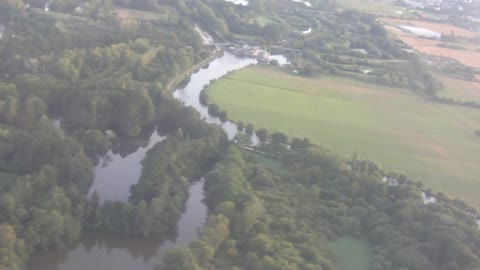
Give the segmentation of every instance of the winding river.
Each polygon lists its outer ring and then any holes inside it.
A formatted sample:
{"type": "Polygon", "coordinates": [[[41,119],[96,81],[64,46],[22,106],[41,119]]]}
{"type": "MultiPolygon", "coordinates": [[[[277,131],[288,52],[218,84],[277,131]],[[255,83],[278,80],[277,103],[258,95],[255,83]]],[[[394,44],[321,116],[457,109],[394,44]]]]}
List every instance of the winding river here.
{"type": "MultiPolygon", "coordinates": [[[[236,124],[230,121],[222,122],[218,118],[210,116],[208,113],[208,107],[204,106],[200,103],[199,96],[202,89],[212,81],[220,78],[232,71],[245,67],[252,64],[257,64],[256,60],[249,58],[240,58],[226,51],[223,56],[210,63],[207,68],[202,69],[191,75],[190,80],[186,87],[178,89],[174,92],[174,97],[183,102],[184,106],[191,106],[195,108],[205,120],[208,123],[220,125],[227,134],[229,139],[233,139],[238,132],[236,124]]],[[[252,144],[258,143],[258,139],[254,134],[252,137],[252,144]]]]}
{"type": "MultiPolygon", "coordinates": [[[[35,253],[29,264],[29,270],[83,270],[87,269],[110,270],[153,270],[160,262],[161,255],[170,248],[176,246],[186,246],[197,238],[197,229],[203,225],[207,216],[207,208],[203,202],[204,197],[203,190],[204,183],[203,179],[190,186],[189,197],[186,204],[186,209],[178,223],[175,235],[170,236],[170,240],[164,241],[150,238],[126,237],[117,234],[99,233],[86,233],[78,243],[62,251],[48,251],[35,253]]],[[[100,161],[96,167],[94,181],[89,191],[90,195],[97,192],[102,201],[111,200],[127,201],[130,193],[130,186],[138,182],[142,168],[141,162],[144,158],[147,151],[157,143],[165,139],[156,129],[144,133],[136,138],[121,143],[108,152],[100,161]]],[[[208,114],[208,108],[200,104],[199,97],[200,91],[213,80],[220,78],[229,72],[256,63],[256,59],[240,58],[226,52],[222,57],[216,59],[206,67],[191,75],[189,83],[184,87],[176,90],[173,95],[187,106],[193,106],[207,122],[222,126],[230,139],[234,138],[238,131],[236,125],[230,121],[222,122],[208,114]]],[[[258,139],[252,135],[252,142],[256,143],[258,139]]]]}
{"type": "MultiPolygon", "coordinates": [[[[88,233],[75,245],[59,252],[38,252],[31,259],[29,270],[83,270],[88,269],[111,270],[153,270],[155,266],[159,264],[161,256],[165,251],[174,246],[186,246],[197,238],[197,229],[201,227],[206,220],[207,209],[203,202],[204,197],[203,192],[204,181],[202,179],[191,186],[189,190],[189,197],[186,204],[186,209],[177,225],[177,234],[170,236],[170,240],[162,241],[158,239],[131,237],[101,233],[88,233]]],[[[142,168],[141,162],[150,148],[165,138],[154,130],[131,142],[123,144],[113,149],[105,156],[95,170],[95,178],[89,193],[97,192],[102,200],[117,200],[126,201],[129,195],[130,187],[139,180],[142,168]]],[[[230,72],[257,63],[254,59],[236,57],[236,56],[225,51],[225,54],[211,62],[208,66],[191,75],[190,80],[186,86],[175,91],[174,96],[186,105],[194,107],[208,123],[220,125],[232,140],[238,132],[236,125],[230,121],[222,122],[217,118],[211,117],[208,113],[208,108],[200,104],[199,97],[201,90],[213,80],[218,79],[230,72]]],[[[252,135],[252,141],[254,145],[259,139],[252,135]]],[[[434,201],[424,201],[429,204],[434,201]]]]}

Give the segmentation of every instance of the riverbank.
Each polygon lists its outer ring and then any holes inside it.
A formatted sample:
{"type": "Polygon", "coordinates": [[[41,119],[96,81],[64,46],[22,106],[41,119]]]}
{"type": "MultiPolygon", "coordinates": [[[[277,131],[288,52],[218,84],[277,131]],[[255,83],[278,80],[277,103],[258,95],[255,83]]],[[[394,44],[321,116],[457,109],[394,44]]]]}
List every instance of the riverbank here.
{"type": "MultiPolygon", "coordinates": [[[[35,253],[31,260],[29,270],[76,270],[91,269],[114,270],[152,269],[159,264],[161,255],[171,247],[188,245],[191,241],[196,240],[197,229],[204,223],[207,213],[206,207],[203,203],[203,180],[192,185],[189,190],[189,197],[186,203],[186,210],[182,215],[177,225],[177,234],[171,236],[171,241],[163,242],[157,239],[154,243],[150,240],[136,237],[125,237],[118,235],[118,242],[104,241],[89,241],[83,238],[75,245],[62,251],[54,251],[35,253]],[[89,263],[85,268],[85,260],[89,263]]],[[[125,156],[117,155],[107,155],[105,163],[98,166],[96,172],[96,177],[104,176],[102,181],[92,185],[92,189],[102,186],[102,193],[105,199],[127,199],[130,193],[130,186],[138,182],[143,167],[142,162],[147,151],[157,143],[166,138],[159,135],[155,129],[151,134],[144,147],[139,147],[134,151],[125,156]],[[122,195],[113,197],[109,195],[113,192],[120,191],[122,195]]],[[[211,80],[219,78],[231,70],[241,68],[255,62],[253,59],[240,59],[229,54],[225,55],[221,52],[213,55],[189,69],[169,83],[169,88],[185,79],[184,74],[192,77],[185,87],[174,92],[183,91],[200,92],[211,80]],[[207,64],[210,64],[208,69],[200,69],[207,64]],[[187,71],[193,72],[199,70],[192,74],[187,71]]],[[[236,128],[233,124],[228,130],[236,132],[236,128]]],[[[193,100],[198,101],[198,94],[193,100]]],[[[188,102],[184,102],[187,106],[188,102]]]]}
{"type": "Polygon", "coordinates": [[[404,172],[434,189],[453,195],[479,207],[480,200],[476,192],[480,184],[475,176],[480,174],[480,167],[476,166],[480,161],[480,145],[473,134],[474,130],[464,126],[457,119],[473,124],[476,118],[480,117],[480,113],[472,109],[446,107],[441,104],[427,103],[409,90],[384,87],[364,83],[350,79],[336,77],[306,78],[263,67],[252,67],[229,75],[211,85],[207,91],[211,103],[217,103],[221,110],[226,110],[230,119],[237,122],[252,123],[256,129],[266,128],[271,132],[279,131],[287,134],[291,137],[308,138],[317,144],[329,147],[347,156],[357,151],[361,158],[377,161],[387,170],[404,172]]]}
{"type": "Polygon", "coordinates": [[[168,83],[166,87],[167,92],[171,92],[170,93],[174,91],[176,86],[188,77],[200,69],[204,66],[210,63],[216,59],[224,54],[224,52],[220,50],[217,49],[211,56],[188,69],[186,70],[168,83]]]}

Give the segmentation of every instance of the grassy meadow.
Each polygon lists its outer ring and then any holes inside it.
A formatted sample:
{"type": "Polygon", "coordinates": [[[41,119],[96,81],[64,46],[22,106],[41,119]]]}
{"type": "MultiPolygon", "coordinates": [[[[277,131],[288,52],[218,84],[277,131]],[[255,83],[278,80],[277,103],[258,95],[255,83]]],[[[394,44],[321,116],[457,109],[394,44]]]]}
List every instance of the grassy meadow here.
{"type": "Polygon", "coordinates": [[[272,131],[286,132],[289,136],[307,137],[317,144],[329,147],[335,151],[350,157],[356,150],[360,158],[374,160],[386,169],[403,172],[433,188],[461,198],[480,208],[480,197],[478,193],[480,186],[480,139],[474,135],[474,131],[480,128],[480,110],[427,102],[408,90],[378,86],[340,77],[326,76],[313,79],[290,75],[283,72],[263,67],[257,66],[234,72],[211,85],[208,90],[210,101],[219,104],[221,108],[228,111],[229,118],[235,121],[252,122],[257,129],[264,127],[272,131]]]}
{"type": "Polygon", "coordinates": [[[368,242],[364,240],[356,239],[349,237],[343,237],[331,242],[329,246],[333,253],[337,262],[337,266],[339,270],[371,270],[371,265],[372,253],[371,248],[368,242]]]}
{"type": "Polygon", "coordinates": [[[119,7],[115,8],[116,11],[119,17],[123,19],[131,18],[142,21],[164,20],[168,20],[169,19],[169,15],[175,13],[175,10],[170,7],[166,5],[161,5],[162,8],[160,12],[140,11],[140,10],[125,8],[121,8],[119,7]]]}
{"type": "Polygon", "coordinates": [[[439,96],[449,98],[453,98],[454,100],[465,101],[472,101],[480,104],[480,82],[475,82],[462,80],[441,76],[440,78],[444,85],[445,89],[439,92],[439,96]]]}
{"type": "Polygon", "coordinates": [[[344,8],[358,10],[363,12],[379,14],[394,16],[399,16],[403,14],[406,10],[404,7],[396,6],[386,1],[362,0],[340,0],[337,2],[339,6],[344,8]]]}

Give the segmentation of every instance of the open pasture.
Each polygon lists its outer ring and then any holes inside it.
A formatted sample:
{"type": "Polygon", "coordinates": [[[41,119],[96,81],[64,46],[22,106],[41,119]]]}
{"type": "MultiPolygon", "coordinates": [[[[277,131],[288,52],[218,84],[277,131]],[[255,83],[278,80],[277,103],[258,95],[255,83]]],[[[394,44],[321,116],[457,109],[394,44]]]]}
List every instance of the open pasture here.
{"type": "Polygon", "coordinates": [[[357,10],[373,14],[382,15],[395,16],[399,16],[403,14],[407,10],[403,7],[393,5],[393,3],[389,1],[375,0],[339,0],[338,2],[339,6],[344,8],[357,10]]]}
{"type": "Polygon", "coordinates": [[[475,130],[480,129],[480,110],[427,102],[408,90],[373,85],[346,78],[328,76],[317,78],[307,78],[289,75],[284,72],[262,67],[251,67],[233,73],[211,85],[208,90],[210,101],[219,104],[221,108],[227,110],[230,118],[235,121],[251,122],[258,128],[266,127],[271,131],[285,132],[290,136],[307,137],[317,144],[329,147],[350,157],[357,150],[360,158],[374,160],[386,169],[401,171],[435,189],[461,198],[480,207],[480,199],[478,192],[480,185],[480,139],[474,135],[475,130]]]}

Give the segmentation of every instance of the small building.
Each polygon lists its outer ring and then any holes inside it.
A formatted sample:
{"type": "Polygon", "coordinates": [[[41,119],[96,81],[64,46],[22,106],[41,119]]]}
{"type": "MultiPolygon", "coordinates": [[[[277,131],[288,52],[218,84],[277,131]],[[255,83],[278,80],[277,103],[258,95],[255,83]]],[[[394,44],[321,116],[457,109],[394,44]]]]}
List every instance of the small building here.
{"type": "Polygon", "coordinates": [[[258,46],[254,46],[244,45],[237,50],[235,50],[235,53],[241,56],[246,57],[255,58],[262,61],[268,61],[270,54],[268,51],[264,50],[258,46]]]}
{"type": "Polygon", "coordinates": [[[2,39],[5,28],[3,25],[0,25],[0,41],[2,39]]]}
{"type": "Polygon", "coordinates": [[[83,13],[83,8],[81,6],[77,6],[74,10],[75,13],[79,14],[83,13]]]}
{"type": "Polygon", "coordinates": [[[48,2],[46,2],[44,6],[44,10],[45,12],[49,12],[50,8],[50,3],[48,2]]]}

